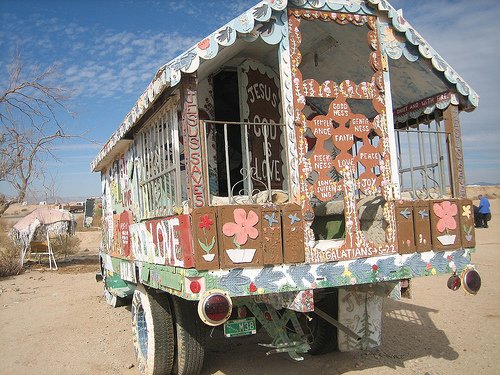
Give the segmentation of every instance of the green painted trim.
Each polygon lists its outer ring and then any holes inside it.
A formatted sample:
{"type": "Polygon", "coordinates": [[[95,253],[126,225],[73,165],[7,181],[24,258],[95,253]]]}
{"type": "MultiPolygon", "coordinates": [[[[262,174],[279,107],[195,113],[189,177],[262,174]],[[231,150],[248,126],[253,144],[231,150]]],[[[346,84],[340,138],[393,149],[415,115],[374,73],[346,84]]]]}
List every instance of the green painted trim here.
{"type": "Polygon", "coordinates": [[[118,273],[119,275],[120,266],[121,262],[125,260],[121,258],[111,257],[110,256],[111,260],[112,266],[115,271],[115,273],[118,273]]]}
{"type": "Polygon", "coordinates": [[[127,281],[123,280],[118,273],[112,273],[108,271],[104,280],[105,288],[112,294],[117,296],[121,298],[127,298],[132,296],[134,292],[135,288],[135,284],[127,281]]]}
{"type": "Polygon", "coordinates": [[[105,285],[107,288],[114,289],[123,288],[128,286],[127,282],[122,279],[121,278],[119,274],[115,272],[115,273],[108,272],[105,279],[105,285]]]}
{"type": "Polygon", "coordinates": [[[141,271],[140,274],[140,278],[142,283],[149,283],[150,267],[151,266],[147,263],[142,263],[141,271]]]}
{"type": "Polygon", "coordinates": [[[179,294],[183,289],[183,284],[184,276],[183,276],[175,271],[180,270],[175,268],[175,267],[158,265],[149,263],[141,262],[141,282],[149,286],[169,292],[173,294],[179,294]]]}

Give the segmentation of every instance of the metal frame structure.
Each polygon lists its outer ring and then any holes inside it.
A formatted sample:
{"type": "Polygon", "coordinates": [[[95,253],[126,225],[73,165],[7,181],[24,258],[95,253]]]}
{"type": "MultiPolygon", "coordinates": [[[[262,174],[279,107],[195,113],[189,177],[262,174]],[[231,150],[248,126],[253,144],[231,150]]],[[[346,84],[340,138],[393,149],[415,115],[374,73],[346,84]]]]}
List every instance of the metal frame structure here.
{"type": "Polygon", "coordinates": [[[31,241],[28,248],[23,251],[22,257],[22,261],[24,264],[24,259],[28,250],[32,256],[38,256],[38,263],[40,264],[42,254],[48,256],[49,268],[51,270],[57,270],[58,268],[56,261],[51,244],[49,234],[47,231],[45,241],[31,241]]]}

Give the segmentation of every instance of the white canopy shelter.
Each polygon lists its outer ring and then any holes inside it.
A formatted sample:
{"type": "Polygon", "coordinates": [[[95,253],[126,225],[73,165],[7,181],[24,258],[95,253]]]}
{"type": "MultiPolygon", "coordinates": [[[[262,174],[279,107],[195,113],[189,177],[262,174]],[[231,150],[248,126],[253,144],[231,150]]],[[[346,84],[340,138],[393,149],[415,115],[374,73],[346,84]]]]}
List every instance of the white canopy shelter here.
{"type": "Polygon", "coordinates": [[[12,229],[10,234],[14,241],[21,246],[21,265],[23,265],[26,254],[29,250],[40,255],[48,255],[50,268],[58,269],[50,242],[50,235],[59,234],[74,234],[76,223],[72,214],[65,210],[61,210],[46,208],[38,208],[15,224],[12,229]]]}

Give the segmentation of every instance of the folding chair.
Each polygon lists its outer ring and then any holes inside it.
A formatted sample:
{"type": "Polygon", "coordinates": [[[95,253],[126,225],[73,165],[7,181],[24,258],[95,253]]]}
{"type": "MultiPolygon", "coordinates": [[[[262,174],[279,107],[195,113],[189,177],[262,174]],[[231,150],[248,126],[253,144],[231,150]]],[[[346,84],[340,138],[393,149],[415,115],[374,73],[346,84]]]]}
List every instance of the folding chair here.
{"type": "Polygon", "coordinates": [[[30,254],[38,256],[38,261],[40,264],[40,257],[47,254],[49,262],[49,268],[56,270],[58,269],[56,261],[53,253],[48,234],[47,233],[47,237],[45,241],[32,241],[30,244],[30,254]],[[53,262],[54,267],[55,268],[51,267],[53,262]]]}

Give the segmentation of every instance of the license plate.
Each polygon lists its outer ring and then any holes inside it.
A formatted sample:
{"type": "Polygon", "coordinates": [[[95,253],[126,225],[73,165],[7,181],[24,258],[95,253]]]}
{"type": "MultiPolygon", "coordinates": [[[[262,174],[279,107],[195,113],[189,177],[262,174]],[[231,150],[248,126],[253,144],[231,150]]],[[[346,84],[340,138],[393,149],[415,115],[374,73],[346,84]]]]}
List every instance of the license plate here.
{"type": "Polygon", "coordinates": [[[256,321],[255,317],[251,317],[247,318],[234,320],[230,320],[224,323],[224,335],[227,337],[236,337],[240,336],[256,334],[256,321]]]}

